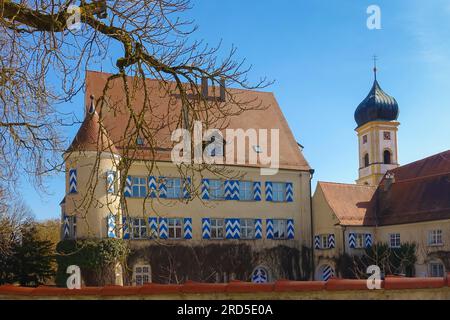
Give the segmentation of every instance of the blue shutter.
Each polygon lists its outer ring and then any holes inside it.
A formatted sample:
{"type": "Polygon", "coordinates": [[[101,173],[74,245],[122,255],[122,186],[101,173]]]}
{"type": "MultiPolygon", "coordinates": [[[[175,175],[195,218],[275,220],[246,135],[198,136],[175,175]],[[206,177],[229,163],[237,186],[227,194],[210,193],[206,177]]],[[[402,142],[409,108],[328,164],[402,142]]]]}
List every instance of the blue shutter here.
{"type": "Polygon", "coordinates": [[[334,276],[334,271],[332,267],[330,265],[326,265],[323,269],[322,275],[322,279],[323,281],[327,281],[334,276]]]}
{"type": "Polygon", "coordinates": [[[162,239],[167,239],[168,237],[168,223],[167,218],[161,218],[160,216],[159,221],[159,237],[162,239]]]}
{"type": "Polygon", "coordinates": [[[329,234],[328,237],[328,248],[335,248],[335,238],[334,234],[329,234]]]}
{"type": "Polygon", "coordinates": [[[184,239],[192,239],[192,218],[184,218],[184,239]]]}
{"type": "Polygon", "coordinates": [[[70,169],[69,172],[69,192],[70,194],[77,193],[77,169],[70,169]]]}
{"type": "Polygon", "coordinates": [[[349,233],[348,239],[349,243],[349,247],[351,248],[355,248],[356,246],[356,237],[355,233],[349,233]]]}
{"type": "Polygon", "coordinates": [[[369,234],[365,234],[365,247],[368,248],[372,246],[372,234],[368,233],[369,234]]]}
{"type": "Polygon", "coordinates": [[[273,219],[266,219],[266,238],[268,239],[272,239],[274,238],[274,234],[273,219]]]}
{"type": "Polygon", "coordinates": [[[124,194],[125,197],[131,197],[132,195],[132,176],[127,176],[125,185],[124,194]]]}
{"type": "Polygon", "coordinates": [[[211,231],[210,220],[209,218],[202,218],[202,238],[205,239],[210,239],[211,235],[211,231]]]}
{"type": "Polygon", "coordinates": [[[116,238],[116,222],[115,217],[114,215],[110,213],[107,217],[107,237],[110,238],[116,238]]]}
{"type": "Polygon", "coordinates": [[[66,239],[70,237],[70,231],[69,216],[68,216],[64,214],[63,217],[63,239],[66,239]]]}
{"type": "Polygon", "coordinates": [[[225,199],[228,200],[239,200],[239,181],[235,180],[226,180],[224,186],[224,191],[225,199]]]}
{"type": "Polygon", "coordinates": [[[256,201],[261,201],[261,182],[253,182],[253,199],[256,201]]]}
{"type": "Polygon", "coordinates": [[[225,225],[226,239],[239,239],[240,237],[240,220],[238,219],[225,219],[225,225]]]}
{"type": "Polygon", "coordinates": [[[148,187],[149,197],[154,198],[156,198],[157,194],[157,185],[156,178],[153,176],[149,176],[148,179],[148,187]]]}
{"type": "Polygon", "coordinates": [[[160,184],[159,185],[159,197],[162,198],[167,198],[167,188],[166,184],[165,177],[159,177],[160,184]]]}
{"type": "Polygon", "coordinates": [[[294,239],[294,220],[292,219],[288,219],[287,222],[287,238],[290,239],[294,239]]]}
{"type": "Polygon", "coordinates": [[[255,239],[262,239],[262,219],[255,219],[255,239]]]}
{"type": "Polygon", "coordinates": [[[320,235],[315,235],[314,238],[314,247],[315,249],[319,249],[321,248],[320,235]]]}
{"type": "Polygon", "coordinates": [[[106,176],[107,189],[107,193],[115,193],[115,172],[113,171],[107,171],[106,176]]]}
{"type": "Polygon", "coordinates": [[[191,179],[192,178],[188,177],[183,181],[183,198],[185,199],[189,199],[190,197],[189,190],[191,187],[191,179]]]}
{"type": "Polygon", "coordinates": [[[149,230],[149,238],[154,239],[158,238],[158,224],[157,217],[150,217],[148,218],[149,230]]]}
{"type": "Polygon", "coordinates": [[[122,225],[123,235],[123,239],[129,239],[130,237],[129,227],[128,222],[126,217],[122,217],[122,225]]]}
{"type": "Polygon", "coordinates": [[[293,183],[288,182],[287,184],[286,182],[286,201],[289,202],[293,202],[294,197],[293,190],[293,183]]]}
{"type": "Polygon", "coordinates": [[[201,195],[203,200],[208,200],[210,199],[209,192],[209,179],[202,179],[201,195]]]}
{"type": "Polygon", "coordinates": [[[273,199],[273,193],[272,182],[268,181],[266,182],[265,183],[265,191],[266,201],[272,201],[273,199]]]}

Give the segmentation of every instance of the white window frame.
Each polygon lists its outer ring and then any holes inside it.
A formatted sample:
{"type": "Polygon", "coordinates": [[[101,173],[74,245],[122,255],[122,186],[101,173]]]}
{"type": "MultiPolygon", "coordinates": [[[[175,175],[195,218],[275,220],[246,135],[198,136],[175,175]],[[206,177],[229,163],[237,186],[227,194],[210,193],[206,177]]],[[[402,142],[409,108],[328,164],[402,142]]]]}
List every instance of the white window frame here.
{"type": "Polygon", "coordinates": [[[443,234],[442,229],[433,229],[428,232],[428,245],[431,246],[442,246],[443,244],[443,234]]]}
{"type": "Polygon", "coordinates": [[[287,239],[287,219],[273,219],[273,239],[277,239],[281,240],[283,239],[287,239]]]}
{"type": "Polygon", "coordinates": [[[145,284],[146,283],[151,283],[151,266],[149,265],[136,265],[134,266],[133,275],[133,281],[135,286],[141,286],[145,284]]]}
{"type": "Polygon", "coordinates": [[[250,201],[254,200],[253,183],[252,181],[240,181],[239,184],[239,200],[242,201],[250,201]]]}
{"type": "Polygon", "coordinates": [[[329,247],[329,235],[327,234],[324,234],[320,235],[320,248],[323,249],[328,249],[329,247]]]}
{"type": "Polygon", "coordinates": [[[210,218],[210,228],[211,234],[210,238],[213,239],[224,239],[225,235],[225,226],[224,219],[222,218],[210,218]]]}
{"type": "Polygon", "coordinates": [[[146,219],[142,218],[132,218],[132,228],[131,233],[132,239],[144,239],[148,238],[148,228],[146,219]],[[136,233],[134,232],[137,231],[136,233]]]}
{"type": "Polygon", "coordinates": [[[131,188],[132,192],[132,197],[139,198],[145,198],[147,195],[147,179],[146,177],[138,176],[132,176],[132,184],[131,188]],[[137,195],[135,192],[135,187],[139,188],[136,190],[138,190],[137,195]],[[136,181],[137,178],[137,183],[136,181]]]}
{"type": "Polygon", "coordinates": [[[166,193],[166,197],[170,199],[178,199],[182,198],[182,194],[183,194],[182,190],[183,186],[182,179],[180,178],[165,178],[164,180],[167,192],[166,193]]]}
{"type": "Polygon", "coordinates": [[[167,218],[168,234],[168,239],[182,239],[183,237],[183,218],[167,218]]]}
{"type": "Polygon", "coordinates": [[[432,277],[444,277],[445,275],[445,268],[442,262],[433,261],[428,264],[429,272],[429,276],[432,277]],[[442,270],[436,271],[438,270],[434,268],[438,268],[442,270]],[[439,272],[442,271],[442,273],[439,272]]]}
{"type": "Polygon", "coordinates": [[[212,200],[223,200],[224,198],[224,181],[219,179],[210,179],[209,182],[209,199],[212,200]]]}
{"type": "Polygon", "coordinates": [[[286,183],[284,182],[273,182],[272,185],[272,195],[273,193],[272,200],[274,202],[285,202],[286,200],[286,183]]]}
{"type": "Polygon", "coordinates": [[[363,233],[355,233],[355,249],[360,249],[365,248],[365,234],[363,233]]]}
{"type": "Polygon", "coordinates": [[[244,218],[245,219],[240,219],[240,238],[243,239],[254,239],[255,237],[255,221],[254,219],[244,218]]]}
{"type": "Polygon", "coordinates": [[[400,248],[401,246],[401,237],[400,233],[393,233],[389,234],[389,247],[392,248],[400,248]]]}

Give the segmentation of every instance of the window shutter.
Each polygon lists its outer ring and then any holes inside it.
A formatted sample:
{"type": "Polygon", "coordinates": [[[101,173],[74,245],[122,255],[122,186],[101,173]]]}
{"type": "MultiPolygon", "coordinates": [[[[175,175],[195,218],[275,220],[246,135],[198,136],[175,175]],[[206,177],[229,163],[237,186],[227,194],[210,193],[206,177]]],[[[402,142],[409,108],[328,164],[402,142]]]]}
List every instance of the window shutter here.
{"type": "Polygon", "coordinates": [[[132,176],[127,176],[125,185],[124,196],[127,197],[131,197],[132,195],[132,176]]]}
{"type": "Polygon", "coordinates": [[[184,218],[184,239],[192,239],[192,218],[184,218]]]}
{"type": "Polygon", "coordinates": [[[160,217],[159,220],[159,235],[160,239],[167,239],[168,237],[168,223],[167,218],[164,218],[160,217]]]}
{"type": "Polygon", "coordinates": [[[253,182],[253,199],[256,201],[261,201],[261,182],[253,182]]]}
{"type": "Polygon", "coordinates": [[[286,202],[293,202],[294,197],[293,190],[293,183],[289,182],[287,183],[286,184],[286,202]]]}
{"type": "Polygon", "coordinates": [[[262,239],[262,219],[255,219],[255,239],[262,239]]]}
{"type": "Polygon", "coordinates": [[[235,180],[226,180],[225,183],[224,187],[224,191],[225,199],[228,200],[239,200],[239,181],[235,180]]]}
{"type": "Polygon", "coordinates": [[[167,188],[166,184],[165,177],[159,177],[159,197],[162,198],[167,198],[167,188]]]}
{"type": "Polygon", "coordinates": [[[265,191],[266,201],[272,201],[273,199],[273,195],[272,182],[268,181],[266,182],[265,183],[265,191]]]}
{"type": "Polygon", "coordinates": [[[191,179],[192,178],[188,177],[183,181],[183,198],[185,199],[189,199],[190,197],[189,190],[191,187],[191,179]]]}
{"type": "Polygon", "coordinates": [[[334,234],[329,234],[328,237],[328,248],[335,248],[335,238],[334,234]]]}
{"type": "Polygon", "coordinates": [[[349,233],[348,239],[349,243],[349,247],[351,248],[355,248],[356,246],[356,237],[355,233],[349,233]]]}
{"type": "Polygon", "coordinates": [[[113,194],[114,192],[115,194],[115,172],[113,171],[107,171],[106,175],[107,193],[113,194]]]}
{"type": "Polygon", "coordinates": [[[266,219],[266,235],[267,239],[272,239],[274,238],[274,234],[273,219],[266,219]]]}
{"type": "Polygon", "coordinates": [[[314,238],[314,247],[315,249],[319,249],[321,248],[320,235],[315,235],[314,238]]]}
{"type": "Polygon", "coordinates": [[[365,234],[365,248],[368,248],[372,246],[372,234],[368,233],[369,234],[365,234]]]}
{"type": "Polygon", "coordinates": [[[107,217],[107,237],[110,238],[116,238],[116,224],[115,215],[114,215],[110,213],[107,217]]]}
{"type": "Polygon", "coordinates": [[[208,200],[210,199],[209,192],[209,179],[202,179],[202,186],[201,195],[203,200],[208,200]]]}
{"type": "Polygon", "coordinates": [[[290,239],[294,239],[294,220],[292,219],[288,219],[287,222],[287,238],[290,239]]]}
{"type": "Polygon", "coordinates": [[[72,194],[77,193],[77,169],[70,169],[69,172],[69,193],[72,194]]]}
{"type": "Polygon", "coordinates": [[[69,216],[68,216],[64,214],[63,217],[63,237],[64,239],[68,239],[70,236],[70,231],[69,216]]]}
{"type": "Polygon", "coordinates": [[[153,239],[157,239],[158,237],[158,224],[157,217],[150,217],[148,218],[149,230],[149,238],[153,239]]]}
{"type": "Polygon", "coordinates": [[[211,231],[210,220],[209,218],[202,218],[202,238],[205,239],[210,239],[211,235],[211,231]]]}
{"type": "Polygon", "coordinates": [[[129,227],[128,222],[126,217],[122,217],[122,225],[123,235],[123,239],[129,239],[130,237],[129,227]]]}
{"type": "Polygon", "coordinates": [[[240,237],[240,220],[238,219],[232,218],[234,219],[225,219],[225,225],[226,239],[239,239],[240,237]]]}
{"type": "Polygon", "coordinates": [[[148,179],[148,187],[149,197],[154,198],[156,198],[157,194],[157,185],[156,178],[153,176],[149,176],[148,179]]]}

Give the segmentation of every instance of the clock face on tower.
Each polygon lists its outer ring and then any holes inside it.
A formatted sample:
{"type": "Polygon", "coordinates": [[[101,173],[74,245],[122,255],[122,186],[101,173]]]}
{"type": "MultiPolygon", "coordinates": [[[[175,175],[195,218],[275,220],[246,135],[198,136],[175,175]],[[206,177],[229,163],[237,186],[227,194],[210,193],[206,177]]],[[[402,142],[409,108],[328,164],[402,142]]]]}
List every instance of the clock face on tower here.
{"type": "Polygon", "coordinates": [[[386,131],[383,133],[384,139],[385,140],[391,140],[391,133],[386,131]]]}

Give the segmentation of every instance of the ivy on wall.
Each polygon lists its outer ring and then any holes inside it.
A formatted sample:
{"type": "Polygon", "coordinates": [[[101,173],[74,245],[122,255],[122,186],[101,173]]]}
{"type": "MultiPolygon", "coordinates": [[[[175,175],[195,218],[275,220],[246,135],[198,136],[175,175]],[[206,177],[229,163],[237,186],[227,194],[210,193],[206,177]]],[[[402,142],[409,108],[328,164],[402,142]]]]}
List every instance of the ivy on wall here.
{"type": "Polygon", "coordinates": [[[124,263],[129,253],[129,249],[127,243],[121,239],[116,239],[108,238],[106,239],[93,239],[71,240],[64,240],[58,243],[56,248],[57,254],[56,259],[58,266],[56,278],[56,282],[58,286],[66,286],[66,282],[68,275],[66,272],[68,266],[73,265],[79,266],[81,270],[83,280],[86,285],[101,285],[113,283],[115,275],[114,268],[117,263],[124,263]]]}
{"type": "Polygon", "coordinates": [[[366,248],[364,254],[360,256],[351,256],[347,254],[342,255],[335,259],[337,273],[343,278],[366,278],[369,276],[366,272],[368,266],[372,265],[376,265],[380,267],[381,271],[384,275],[395,275],[402,274],[410,277],[414,275],[414,266],[417,260],[416,253],[416,243],[404,243],[398,248],[390,248],[388,244],[384,243],[376,243],[372,247],[366,248]]]}

